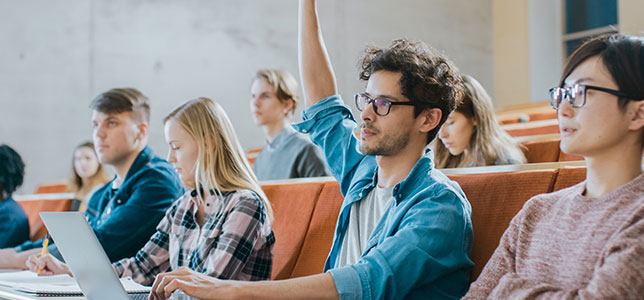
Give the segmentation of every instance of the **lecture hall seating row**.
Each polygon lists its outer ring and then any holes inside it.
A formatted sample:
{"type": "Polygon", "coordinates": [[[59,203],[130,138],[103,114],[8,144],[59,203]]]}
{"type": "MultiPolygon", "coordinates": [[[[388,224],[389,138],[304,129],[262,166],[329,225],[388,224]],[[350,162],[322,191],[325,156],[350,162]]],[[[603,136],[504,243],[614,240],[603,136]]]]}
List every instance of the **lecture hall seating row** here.
{"type": "MultiPolygon", "coordinates": [[[[529,198],[535,195],[555,191],[575,184],[585,179],[585,168],[583,160],[576,162],[551,163],[465,168],[443,170],[450,178],[458,182],[467,196],[472,206],[472,220],[474,228],[474,246],[472,252],[472,258],[475,263],[472,280],[476,278],[496,247],[501,236],[512,218],[529,198]]],[[[332,177],[294,179],[262,182],[262,187],[272,204],[275,216],[273,227],[276,237],[272,275],[272,279],[284,279],[310,275],[322,272],[325,259],[330,249],[337,219],[343,198],[340,192],[339,185],[332,177]]],[[[42,237],[46,231],[38,215],[40,211],[65,211],[73,207],[73,194],[69,193],[53,194],[16,195],[16,200],[23,206],[29,217],[32,240],[42,237]]]]}
{"type": "MultiPolygon", "coordinates": [[[[585,179],[585,169],[584,162],[553,163],[452,169],[444,169],[445,174],[460,184],[472,206],[472,220],[474,228],[474,245],[471,257],[475,263],[472,280],[476,278],[498,244],[500,238],[512,218],[529,198],[538,194],[550,192],[579,183],[585,179]]],[[[273,227],[276,238],[272,279],[283,279],[316,274],[322,272],[326,256],[330,249],[336,222],[342,200],[338,183],[331,177],[296,179],[263,182],[262,187],[273,206],[275,217],[273,227]]]]}

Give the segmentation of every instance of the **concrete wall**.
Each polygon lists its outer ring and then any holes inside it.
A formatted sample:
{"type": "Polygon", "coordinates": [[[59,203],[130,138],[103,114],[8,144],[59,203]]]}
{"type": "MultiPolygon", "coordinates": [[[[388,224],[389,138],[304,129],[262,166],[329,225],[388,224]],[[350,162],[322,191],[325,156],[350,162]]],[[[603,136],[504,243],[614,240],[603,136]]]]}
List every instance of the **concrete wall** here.
{"type": "Polygon", "coordinates": [[[644,1],[640,0],[618,0],[618,19],[620,32],[624,33],[633,34],[637,35],[644,36],[644,19],[642,16],[642,12],[644,12],[644,1]]]}
{"type": "MultiPolygon", "coordinates": [[[[250,79],[256,69],[266,67],[283,68],[297,74],[296,48],[297,1],[289,0],[258,1],[254,0],[226,1],[106,0],[70,1],[5,0],[0,2],[0,116],[0,143],[8,143],[20,152],[27,164],[26,181],[20,193],[31,193],[37,184],[65,179],[71,172],[71,150],[82,141],[91,139],[89,101],[97,94],[113,87],[130,86],[138,88],[152,99],[152,112],[150,144],[158,154],[165,156],[167,148],[163,139],[161,118],[174,107],[187,100],[199,96],[207,96],[219,101],[229,114],[244,147],[249,148],[262,146],[264,142],[261,130],[253,125],[248,104],[250,79]]],[[[356,61],[367,42],[385,47],[392,39],[405,36],[422,40],[444,51],[464,71],[480,79],[493,95],[491,0],[474,1],[458,0],[377,0],[322,0],[320,4],[321,21],[343,97],[350,104],[354,92],[363,90],[364,84],[357,80],[356,61]]]]}

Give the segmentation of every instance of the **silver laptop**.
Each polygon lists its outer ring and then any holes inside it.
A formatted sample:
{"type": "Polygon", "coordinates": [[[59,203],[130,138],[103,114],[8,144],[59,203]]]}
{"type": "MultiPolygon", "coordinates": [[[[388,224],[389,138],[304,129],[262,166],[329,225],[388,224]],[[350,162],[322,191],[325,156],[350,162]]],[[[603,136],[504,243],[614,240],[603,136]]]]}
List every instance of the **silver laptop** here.
{"type": "Polygon", "coordinates": [[[65,260],[85,297],[94,300],[114,300],[147,299],[147,293],[133,294],[128,294],[121,283],[101,245],[83,214],[79,212],[41,212],[40,215],[59,251],[65,260]]]}

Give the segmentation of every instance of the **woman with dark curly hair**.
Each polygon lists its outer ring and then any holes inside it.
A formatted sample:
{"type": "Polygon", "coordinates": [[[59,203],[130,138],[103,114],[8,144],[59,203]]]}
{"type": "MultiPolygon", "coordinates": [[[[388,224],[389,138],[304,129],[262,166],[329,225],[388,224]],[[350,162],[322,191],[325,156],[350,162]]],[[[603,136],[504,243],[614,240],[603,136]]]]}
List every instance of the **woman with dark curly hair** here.
{"type": "Polygon", "coordinates": [[[15,246],[21,244],[29,238],[29,225],[27,217],[21,206],[15,201],[11,197],[14,191],[23,183],[24,171],[25,166],[20,156],[10,147],[4,144],[0,146],[0,249],[15,246]]]}

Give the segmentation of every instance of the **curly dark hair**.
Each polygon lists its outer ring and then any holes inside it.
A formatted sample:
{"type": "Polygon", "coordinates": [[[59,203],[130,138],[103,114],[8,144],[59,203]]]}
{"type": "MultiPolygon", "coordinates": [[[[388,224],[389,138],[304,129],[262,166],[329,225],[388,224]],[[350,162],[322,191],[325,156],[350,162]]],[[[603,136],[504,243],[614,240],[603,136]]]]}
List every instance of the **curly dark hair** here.
{"type": "Polygon", "coordinates": [[[442,113],[441,119],[437,127],[429,132],[427,138],[427,144],[433,140],[450,113],[455,109],[462,99],[464,92],[463,80],[459,71],[453,63],[445,56],[422,42],[405,39],[399,39],[393,41],[389,48],[383,49],[371,46],[366,49],[364,55],[359,64],[360,70],[359,76],[360,80],[368,81],[373,72],[381,71],[400,72],[402,75],[399,83],[402,95],[417,104],[414,109],[415,118],[424,110],[428,108],[439,108],[442,113]]]}
{"type": "Polygon", "coordinates": [[[0,201],[4,201],[4,195],[10,197],[15,190],[23,183],[25,165],[17,152],[7,145],[5,144],[0,145],[0,201]]]}

